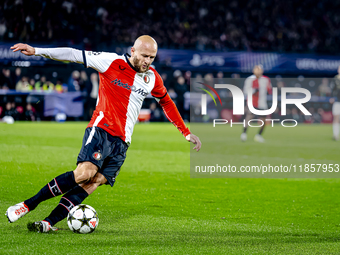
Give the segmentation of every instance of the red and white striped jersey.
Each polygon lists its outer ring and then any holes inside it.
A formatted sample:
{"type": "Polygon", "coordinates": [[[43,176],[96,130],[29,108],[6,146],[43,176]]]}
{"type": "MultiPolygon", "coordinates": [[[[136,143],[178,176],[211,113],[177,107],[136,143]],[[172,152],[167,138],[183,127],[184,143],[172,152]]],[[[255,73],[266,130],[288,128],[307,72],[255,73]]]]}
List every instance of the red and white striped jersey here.
{"type": "Polygon", "coordinates": [[[250,88],[252,92],[252,96],[253,106],[258,109],[268,109],[267,100],[267,94],[271,94],[272,92],[272,88],[270,79],[266,76],[260,76],[262,77],[258,78],[257,79],[255,75],[250,75],[245,81],[245,82],[243,91],[245,95],[247,95],[250,88]]]}
{"type": "MultiPolygon", "coordinates": [[[[146,73],[137,73],[129,61],[127,54],[123,55],[118,55],[114,53],[83,51],[84,67],[91,67],[95,69],[99,72],[100,85],[96,108],[88,127],[97,126],[105,130],[113,136],[119,136],[124,142],[130,144],[134,126],[138,118],[139,113],[145,98],[149,93],[157,99],[164,99],[167,95],[167,91],[160,76],[156,70],[151,67],[146,73]]],[[[176,122],[179,122],[179,126],[183,129],[183,124],[186,130],[182,130],[185,136],[191,132],[186,128],[182,118],[176,120],[172,121],[177,127],[176,122]]]]}

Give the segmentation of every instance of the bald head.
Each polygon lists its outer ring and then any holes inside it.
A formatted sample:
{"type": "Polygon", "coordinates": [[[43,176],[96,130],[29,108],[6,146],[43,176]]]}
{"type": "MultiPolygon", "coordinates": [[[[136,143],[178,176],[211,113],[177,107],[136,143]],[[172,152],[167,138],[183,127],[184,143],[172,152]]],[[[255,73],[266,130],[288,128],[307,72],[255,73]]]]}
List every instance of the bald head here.
{"type": "Polygon", "coordinates": [[[134,43],[133,47],[131,49],[131,58],[129,59],[131,63],[138,72],[146,72],[149,68],[149,67],[154,60],[156,56],[158,47],[156,41],[151,37],[147,35],[143,35],[143,36],[138,37],[134,43]]]}
{"type": "Polygon", "coordinates": [[[139,37],[138,37],[134,43],[133,47],[136,49],[149,48],[157,51],[158,45],[157,47],[157,42],[151,37],[147,35],[143,35],[139,37]]]}

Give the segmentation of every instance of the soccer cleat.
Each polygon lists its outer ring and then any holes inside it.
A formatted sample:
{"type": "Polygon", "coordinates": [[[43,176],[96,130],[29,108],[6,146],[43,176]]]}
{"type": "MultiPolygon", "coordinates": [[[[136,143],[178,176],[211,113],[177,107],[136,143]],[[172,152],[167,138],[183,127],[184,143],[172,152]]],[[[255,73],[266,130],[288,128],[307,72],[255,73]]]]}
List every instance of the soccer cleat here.
{"type": "Polygon", "coordinates": [[[246,133],[242,133],[240,139],[241,137],[241,141],[244,142],[247,140],[247,134],[246,133]]]}
{"type": "Polygon", "coordinates": [[[24,201],[13,206],[11,206],[7,209],[6,214],[7,217],[9,221],[9,223],[12,223],[16,221],[20,218],[27,214],[29,212],[29,208],[24,204],[24,201]]]}
{"type": "Polygon", "coordinates": [[[336,141],[340,140],[339,139],[339,136],[333,136],[333,140],[336,141]]]}
{"type": "Polygon", "coordinates": [[[254,141],[262,143],[266,142],[265,141],[265,140],[261,135],[257,134],[256,134],[254,138],[254,141]]]}
{"type": "Polygon", "coordinates": [[[36,222],[31,222],[27,224],[27,227],[29,231],[40,233],[46,233],[50,231],[55,231],[59,230],[55,227],[52,227],[49,222],[45,221],[40,221],[36,222]]]}

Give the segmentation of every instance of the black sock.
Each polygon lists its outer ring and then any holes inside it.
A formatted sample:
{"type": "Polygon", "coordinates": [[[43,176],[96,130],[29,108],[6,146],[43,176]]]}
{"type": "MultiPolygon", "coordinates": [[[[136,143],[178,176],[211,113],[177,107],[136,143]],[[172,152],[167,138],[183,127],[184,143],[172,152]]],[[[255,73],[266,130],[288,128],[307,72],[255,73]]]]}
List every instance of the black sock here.
{"type": "Polygon", "coordinates": [[[247,127],[248,126],[244,127],[244,129],[243,133],[246,133],[247,131],[247,127]]]}
{"type": "Polygon", "coordinates": [[[259,135],[262,135],[262,133],[264,129],[265,125],[264,125],[260,128],[259,135]]]}
{"type": "Polygon", "coordinates": [[[53,226],[58,222],[62,220],[67,217],[69,211],[75,206],[81,204],[81,203],[88,195],[88,194],[82,187],[78,186],[77,186],[64,195],[61,199],[60,202],[57,206],[51,213],[48,217],[43,220],[47,221],[53,226]]]}
{"type": "Polygon", "coordinates": [[[51,198],[62,194],[68,191],[77,185],[78,185],[75,181],[73,170],[60,175],[59,176],[55,178],[42,188],[36,195],[29,199],[24,201],[24,202],[28,207],[30,211],[34,210],[38,205],[41,202],[51,198]]]}

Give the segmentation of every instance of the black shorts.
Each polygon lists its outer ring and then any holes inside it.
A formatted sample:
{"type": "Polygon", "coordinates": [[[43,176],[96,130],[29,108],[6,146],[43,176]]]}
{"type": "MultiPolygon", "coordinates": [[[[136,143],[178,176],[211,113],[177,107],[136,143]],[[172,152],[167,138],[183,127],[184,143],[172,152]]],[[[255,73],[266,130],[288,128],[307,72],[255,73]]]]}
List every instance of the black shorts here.
{"type": "Polygon", "coordinates": [[[98,127],[89,127],[91,128],[86,128],[81,149],[77,159],[77,164],[87,161],[93,163],[98,167],[98,171],[105,176],[108,182],[107,184],[114,185],[115,179],[119,172],[121,167],[125,160],[126,156],[126,152],[128,148],[128,145],[118,137],[114,137],[104,130],[98,127]]]}

